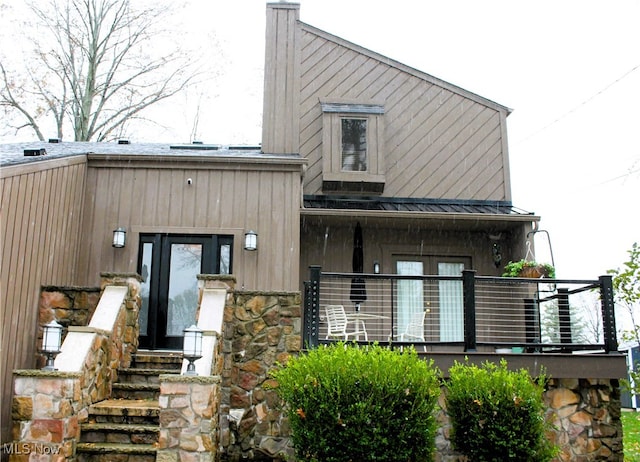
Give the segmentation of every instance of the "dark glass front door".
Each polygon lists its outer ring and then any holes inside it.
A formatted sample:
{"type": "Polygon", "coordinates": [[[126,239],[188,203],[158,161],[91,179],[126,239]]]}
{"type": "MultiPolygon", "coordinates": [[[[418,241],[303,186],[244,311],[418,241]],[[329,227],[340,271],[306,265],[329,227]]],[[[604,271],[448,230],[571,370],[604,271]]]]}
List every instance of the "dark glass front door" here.
{"type": "Polygon", "coordinates": [[[231,274],[233,236],[220,236],[148,234],[141,234],[137,272],[143,276],[142,291],[142,306],[140,314],[140,347],[151,349],[182,349],[183,329],[194,324],[198,298],[197,274],[231,274]]]}

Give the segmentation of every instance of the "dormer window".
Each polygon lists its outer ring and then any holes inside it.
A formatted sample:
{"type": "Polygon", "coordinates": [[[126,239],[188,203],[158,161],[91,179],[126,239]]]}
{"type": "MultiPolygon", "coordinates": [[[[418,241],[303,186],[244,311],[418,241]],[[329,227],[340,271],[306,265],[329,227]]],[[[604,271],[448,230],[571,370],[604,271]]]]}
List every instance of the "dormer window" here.
{"type": "Polygon", "coordinates": [[[384,187],[384,164],[382,155],[383,151],[383,122],[384,108],[382,104],[367,102],[355,102],[340,100],[321,100],[323,115],[323,192],[358,193],[367,193],[382,194],[384,187]]]}
{"type": "Polygon", "coordinates": [[[343,118],[341,120],[342,144],[342,171],[355,172],[353,171],[367,172],[367,119],[343,118]]]}

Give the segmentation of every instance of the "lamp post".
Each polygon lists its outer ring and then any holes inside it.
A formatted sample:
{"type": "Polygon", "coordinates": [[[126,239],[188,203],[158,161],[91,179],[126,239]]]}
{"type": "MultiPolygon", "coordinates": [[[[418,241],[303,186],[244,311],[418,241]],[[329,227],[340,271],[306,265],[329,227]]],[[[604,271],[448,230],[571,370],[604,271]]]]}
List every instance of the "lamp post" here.
{"type": "Polygon", "coordinates": [[[54,363],[54,359],[57,354],[60,353],[61,342],[63,326],[58,323],[54,320],[43,326],[43,332],[42,351],[47,357],[46,365],[41,370],[50,371],[55,371],[54,363]]]}
{"type": "Polygon", "coordinates": [[[195,369],[194,361],[202,357],[202,349],[203,331],[193,324],[192,326],[184,329],[183,357],[189,361],[185,375],[195,376],[198,375],[195,369]]]}

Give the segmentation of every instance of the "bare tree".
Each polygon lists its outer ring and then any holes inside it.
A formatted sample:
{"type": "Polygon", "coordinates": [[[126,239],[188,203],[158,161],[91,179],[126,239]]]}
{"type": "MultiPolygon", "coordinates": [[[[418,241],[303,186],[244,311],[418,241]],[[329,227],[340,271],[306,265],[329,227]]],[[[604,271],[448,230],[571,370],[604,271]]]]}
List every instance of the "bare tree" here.
{"type": "Polygon", "coordinates": [[[125,0],[50,0],[45,7],[30,5],[40,31],[33,40],[34,55],[28,58],[24,69],[15,69],[0,62],[0,104],[13,122],[11,127],[17,131],[29,127],[40,140],[44,140],[43,127],[53,122],[59,138],[63,138],[64,130],[71,126],[75,141],[104,141],[121,135],[130,121],[144,117],[140,114],[147,108],[180,92],[193,83],[198,74],[189,63],[190,56],[177,47],[176,40],[162,39],[162,20],[167,18],[168,10],[159,6],[136,8],[144,2],[125,0]]]}

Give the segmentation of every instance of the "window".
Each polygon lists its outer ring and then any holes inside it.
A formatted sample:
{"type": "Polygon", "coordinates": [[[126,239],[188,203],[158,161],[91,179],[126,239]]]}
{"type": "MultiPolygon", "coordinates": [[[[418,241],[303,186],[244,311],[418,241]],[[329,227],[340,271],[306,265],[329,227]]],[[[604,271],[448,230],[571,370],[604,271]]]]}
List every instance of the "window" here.
{"type": "Polygon", "coordinates": [[[342,171],[367,171],[367,143],[366,139],[367,123],[367,119],[359,119],[343,118],[341,121],[342,143],[342,171]]]}
{"type": "Polygon", "coordinates": [[[383,128],[384,106],[378,103],[368,102],[353,102],[320,100],[323,113],[323,192],[349,192],[382,194],[384,189],[383,128]]]}

